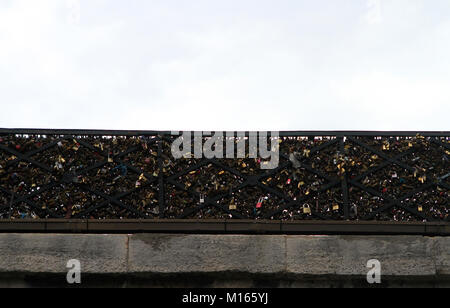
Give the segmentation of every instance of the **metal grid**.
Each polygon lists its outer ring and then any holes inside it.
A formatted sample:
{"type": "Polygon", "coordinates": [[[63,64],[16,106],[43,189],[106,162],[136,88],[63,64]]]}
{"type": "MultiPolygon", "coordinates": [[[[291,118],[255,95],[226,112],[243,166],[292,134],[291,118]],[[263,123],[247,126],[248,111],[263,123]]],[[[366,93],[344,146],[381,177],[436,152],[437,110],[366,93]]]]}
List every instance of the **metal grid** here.
{"type": "Polygon", "coordinates": [[[190,219],[237,219],[294,221],[307,220],[445,221],[449,222],[450,166],[450,132],[280,132],[280,165],[271,171],[259,168],[264,161],[258,158],[228,159],[183,158],[176,160],[171,156],[170,147],[175,137],[168,132],[148,131],[0,129],[0,219],[190,219]]]}

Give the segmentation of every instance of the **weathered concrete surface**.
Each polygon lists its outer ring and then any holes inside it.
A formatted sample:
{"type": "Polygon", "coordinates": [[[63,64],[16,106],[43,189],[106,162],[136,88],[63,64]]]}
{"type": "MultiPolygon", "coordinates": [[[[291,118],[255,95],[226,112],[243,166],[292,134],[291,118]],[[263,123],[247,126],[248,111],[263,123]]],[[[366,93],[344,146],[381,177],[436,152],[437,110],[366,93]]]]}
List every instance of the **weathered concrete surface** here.
{"type": "Polygon", "coordinates": [[[127,245],[128,239],[126,235],[68,235],[54,234],[50,235],[34,234],[0,234],[0,273],[17,272],[40,273],[67,273],[67,262],[71,259],[78,259],[81,264],[81,271],[87,273],[123,273],[127,271],[127,245]]]}
{"type": "Polygon", "coordinates": [[[436,268],[437,274],[440,275],[446,275],[450,276],[450,237],[440,237],[434,239],[435,245],[436,268]]]}
{"type": "MultiPolygon", "coordinates": [[[[325,236],[313,238],[306,236],[287,236],[287,272],[296,274],[329,275],[366,275],[368,270],[366,266],[368,260],[375,259],[380,261],[383,275],[402,276],[431,276],[436,274],[437,270],[435,260],[438,252],[433,249],[433,244],[438,239],[412,236],[379,236],[375,237],[353,236],[325,236]]],[[[439,257],[443,260],[447,258],[443,250],[439,252],[439,257]]]]}
{"type": "Polygon", "coordinates": [[[285,238],[278,236],[246,236],[232,235],[228,236],[208,235],[174,235],[143,234],[131,236],[129,246],[129,272],[138,272],[168,273],[193,272],[223,272],[227,271],[268,274],[281,272],[285,271],[285,238]]]}
{"type": "Polygon", "coordinates": [[[380,261],[383,281],[392,280],[391,285],[410,286],[448,286],[450,282],[450,237],[395,236],[313,236],[267,235],[194,235],[146,234],[124,235],[36,234],[0,234],[0,286],[21,285],[20,281],[48,274],[54,279],[65,282],[67,260],[76,259],[81,261],[82,275],[89,275],[93,284],[98,281],[116,286],[142,285],[161,286],[238,286],[353,286],[366,284],[367,261],[374,258],[380,261]]]}

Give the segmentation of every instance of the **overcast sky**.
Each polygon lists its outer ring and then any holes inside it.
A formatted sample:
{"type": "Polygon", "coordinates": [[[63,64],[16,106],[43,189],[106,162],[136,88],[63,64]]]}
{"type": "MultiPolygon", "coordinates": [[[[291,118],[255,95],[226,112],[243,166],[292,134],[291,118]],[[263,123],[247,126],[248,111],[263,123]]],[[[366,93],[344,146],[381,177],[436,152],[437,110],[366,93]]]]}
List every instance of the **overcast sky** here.
{"type": "Polygon", "coordinates": [[[0,0],[0,127],[180,130],[450,130],[450,0],[276,0],[157,0],[114,1],[100,0],[0,0]]]}

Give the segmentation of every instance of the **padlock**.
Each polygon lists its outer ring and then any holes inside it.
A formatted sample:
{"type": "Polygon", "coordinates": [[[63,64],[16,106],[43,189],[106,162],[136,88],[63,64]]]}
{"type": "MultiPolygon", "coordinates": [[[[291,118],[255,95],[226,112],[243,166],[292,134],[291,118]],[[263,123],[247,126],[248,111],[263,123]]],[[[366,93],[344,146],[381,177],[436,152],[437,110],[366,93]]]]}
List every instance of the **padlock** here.
{"type": "Polygon", "coordinates": [[[256,207],[256,209],[260,209],[262,206],[262,202],[263,204],[264,198],[262,197],[260,197],[257,202],[256,207]]]}
{"type": "Polygon", "coordinates": [[[139,176],[139,181],[146,181],[147,180],[143,173],[139,176]]]}
{"type": "Polygon", "coordinates": [[[205,201],[205,195],[204,194],[200,194],[200,204],[203,204],[205,201]]]}
{"type": "Polygon", "coordinates": [[[61,163],[59,162],[55,162],[54,169],[60,170],[64,168],[63,167],[61,163]]]}
{"type": "Polygon", "coordinates": [[[333,204],[332,209],[335,211],[339,210],[339,205],[337,204],[333,204]]]}
{"type": "Polygon", "coordinates": [[[311,214],[311,209],[309,205],[305,206],[303,206],[303,213],[306,214],[311,214]]]}
{"type": "Polygon", "coordinates": [[[58,158],[58,162],[63,163],[65,163],[65,159],[61,157],[63,156],[59,155],[58,158]]]}
{"type": "Polygon", "coordinates": [[[236,210],[237,208],[237,206],[236,206],[234,198],[232,198],[230,203],[229,206],[229,210],[236,210]]]}
{"type": "Polygon", "coordinates": [[[303,156],[308,158],[310,154],[310,150],[308,149],[304,149],[303,154],[303,156]]]}

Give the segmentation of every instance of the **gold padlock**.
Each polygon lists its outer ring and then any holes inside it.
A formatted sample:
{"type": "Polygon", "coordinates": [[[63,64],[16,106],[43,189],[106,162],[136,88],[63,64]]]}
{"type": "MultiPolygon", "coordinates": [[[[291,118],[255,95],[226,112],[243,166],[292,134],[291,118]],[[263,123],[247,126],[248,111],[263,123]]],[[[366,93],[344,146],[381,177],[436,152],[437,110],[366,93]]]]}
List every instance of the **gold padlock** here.
{"type": "Polygon", "coordinates": [[[305,149],[303,152],[303,156],[308,157],[309,157],[310,153],[310,150],[309,149],[305,149]]]}
{"type": "Polygon", "coordinates": [[[139,181],[143,180],[146,181],[147,180],[143,173],[139,176],[139,181]]]}
{"type": "Polygon", "coordinates": [[[303,209],[303,213],[306,214],[310,214],[311,212],[311,208],[309,206],[305,207],[304,205],[303,209]]]}

